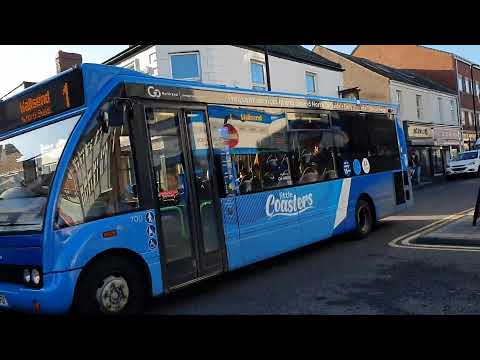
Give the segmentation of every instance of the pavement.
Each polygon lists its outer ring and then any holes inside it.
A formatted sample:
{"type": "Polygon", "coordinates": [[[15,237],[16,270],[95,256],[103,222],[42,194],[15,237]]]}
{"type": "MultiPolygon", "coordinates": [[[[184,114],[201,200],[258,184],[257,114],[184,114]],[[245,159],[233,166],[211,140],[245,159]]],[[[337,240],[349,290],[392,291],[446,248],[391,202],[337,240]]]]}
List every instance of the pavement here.
{"type": "Polygon", "coordinates": [[[459,219],[448,223],[437,229],[415,239],[414,243],[418,244],[433,245],[442,245],[465,246],[473,246],[475,247],[480,246],[480,224],[477,222],[477,226],[473,226],[473,213],[470,212],[459,219]]]}

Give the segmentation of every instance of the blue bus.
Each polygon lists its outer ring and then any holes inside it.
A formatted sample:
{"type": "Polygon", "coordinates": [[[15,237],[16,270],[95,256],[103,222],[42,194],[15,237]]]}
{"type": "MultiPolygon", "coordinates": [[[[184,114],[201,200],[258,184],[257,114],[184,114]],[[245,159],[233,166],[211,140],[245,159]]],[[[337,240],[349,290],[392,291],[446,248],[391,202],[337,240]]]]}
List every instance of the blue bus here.
{"type": "Polygon", "coordinates": [[[342,233],[350,232],[353,238],[363,238],[371,231],[378,220],[412,205],[413,197],[407,170],[407,148],[404,133],[394,105],[354,100],[257,91],[158,78],[123,68],[92,64],[84,64],[37,84],[0,103],[0,308],[39,313],[62,313],[73,310],[83,313],[126,313],[139,311],[148,297],[163,295],[197,282],[342,233]]]}

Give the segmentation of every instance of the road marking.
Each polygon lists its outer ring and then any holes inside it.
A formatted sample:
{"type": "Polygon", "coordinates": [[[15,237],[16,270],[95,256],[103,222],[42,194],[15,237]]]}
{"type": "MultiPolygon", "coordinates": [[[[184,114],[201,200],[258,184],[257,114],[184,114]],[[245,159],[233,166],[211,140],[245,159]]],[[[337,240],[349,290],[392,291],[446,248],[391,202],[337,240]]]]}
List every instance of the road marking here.
{"type": "Polygon", "coordinates": [[[469,209],[453,214],[406,234],[396,238],[388,243],[389,246],[400,248],[410,248],[428,250],[437,250],[460,251],[472,251],[476,252],[480,251],[480,247],[472,247],[444,245],[431,245],[413,244],[410,242],[423,235],[436,230],[441,227],[457,220],[467,215],[475,209],[470,207],[469,209]]]}
{"type": "Polygon", "coordinates": [[[450,215],[443,215],[409,215],[411,216],[403,215],[396,215],[387,217],[382,220],[388,222],[391,221],[420,221],[439,220],[443,220],[450,215]]]}

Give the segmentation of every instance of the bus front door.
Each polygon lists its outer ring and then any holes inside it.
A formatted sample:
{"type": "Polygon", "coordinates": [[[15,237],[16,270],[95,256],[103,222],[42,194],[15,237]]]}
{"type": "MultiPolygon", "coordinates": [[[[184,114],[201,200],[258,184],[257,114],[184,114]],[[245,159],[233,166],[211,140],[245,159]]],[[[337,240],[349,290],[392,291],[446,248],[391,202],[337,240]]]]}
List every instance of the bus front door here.
{"type": "Polygon", "coordinates": [[[158,203],[160,249],[164,263],[166,286],[170,289],[223,271],[225,254],[221,220],[213,178],[213,161],[207,127],[207,118],[205,110],[192,110],[181,108],[146,107],[145,111],[153,170],[153,190],[158,196],[158,203]]]}

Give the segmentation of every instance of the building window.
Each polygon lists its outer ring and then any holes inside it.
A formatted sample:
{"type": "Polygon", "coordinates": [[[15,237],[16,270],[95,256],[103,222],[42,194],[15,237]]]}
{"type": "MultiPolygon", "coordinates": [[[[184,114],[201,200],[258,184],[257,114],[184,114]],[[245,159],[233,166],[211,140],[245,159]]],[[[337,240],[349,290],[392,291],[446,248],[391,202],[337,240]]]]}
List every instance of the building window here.
{"type": "Polygon", "coordinates": [[[470,84],[470,79],[465,77],[465,90],[467,94],[470,94],[471,90],[470,92],[471,89],[470,84]]]}
{"type": "Polygon", "coordinates": [[[402,95],[401,90],[396,90],[396,97],[397,103],[399,107],[399,112],[401,112],[402,104],[402,95]]]}
{"type": "Polygon", "coordinates": [[[450,100],[450,111],[452,123],[454,121],[455,117],[455,112],[454,101],[452,100],[450,100]]]}
{"type": "Polygon", "coordinates": [[[417,115],[417,119],[420,120],[421,120],[423,116],[422,101],[422,96],[420,95],[416,95],[416,99],[417,115]]]}
{"type": "Polygon", "coordinates": [[[305,79],[306,77],[306,84],[307,94],[315,94],[316,92],[316,74],[312,73],[306,72],[305,79]]]}
{"type": "Polygon", "coordinates": [[[170,57],[172,76],[173,79],[189,80],[194,80],[201,81],[200,61],[199,52],[192,52],[190,53],[184,53],[170,54],[170,57]]]}
{"type": "Polygon", "coordinates": [[[464,126],[465,124],[465,112],[463,111],[461,111],[461,125],[464,126]]]}
{"type": "Polygon", "coordinates": [[[458,75],[458,91],[461,92],[463,91],[463,79],[462,75],[458,75]]]}
{"type": "Polygon", "coordinates": [[[477,81],[475,81],[476,93],[477,96],[480,97],[480,83],[477,81]]]}
{"type": "Polygon", "coordinates": [[[437,98],[438,102],[439,118],[440,123],[444,122],[443,121],[442,103],[442,99],[439,97],[437,98]]]}
{"type": "Polygon", "coordinates": [[[255,61],[251,61],[251,72],[252,88],[255,90],[264,90],[266,89],[265,78],[265,68],[263,63],[255,61]]]}
{"type": "Polygon", "coordinates": [[[473,118],[473,113],[469,111],[468,114],[468,124],[469,126],[473,126],[474,125],[473,118]]]}

